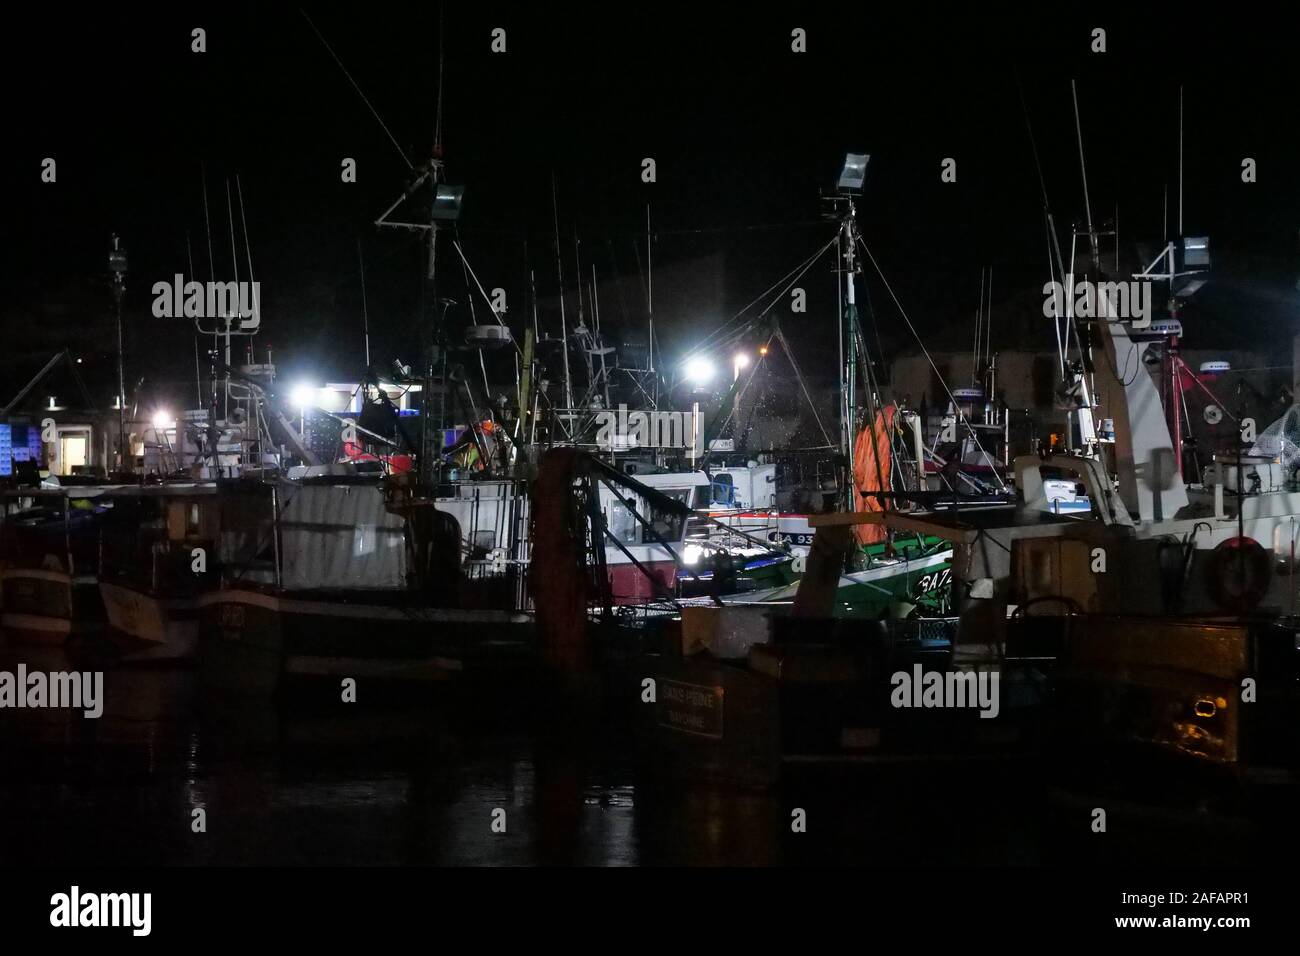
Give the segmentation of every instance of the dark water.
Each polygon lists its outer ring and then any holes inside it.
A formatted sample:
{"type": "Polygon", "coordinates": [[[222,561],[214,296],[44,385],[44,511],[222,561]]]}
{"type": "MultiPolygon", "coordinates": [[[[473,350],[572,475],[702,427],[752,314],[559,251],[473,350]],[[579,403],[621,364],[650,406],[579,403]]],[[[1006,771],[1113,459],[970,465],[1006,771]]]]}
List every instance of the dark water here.
{"type": "MultiPolygon", "coordinates": [[[[793,770],[778,788],[760,793],[720,784],[666,780],[641,765],[632,728],[617,714],[565,714],[543,695],[468,696],[436,689],[402,700],[385,693],[344,705],[335,692],[298,694],[273,703],[206,697],[193,670],[120,666],[105,673],[105,714],[96,721],[66,710],[0,710],[0,865],[307,864],[597,865],[986,864],[1236,863],[1281,851],[1278,839],[1265,839],[1259,819],[1111,802],[1108,833],[1090,832],[1091,796],[1054,787],[1041,767],[1028,763],[793,770]],[[806,833],[791,832],[794,808],[806,811],[806,833]],[[206,833],[192,832],[192,810],[206,812],[206,833]],[[506,833],[492,831],[493,813],[504,809],[506,833]]],[[[0,668],[71,669],[62,650],[0,647],[0,668]]]]}

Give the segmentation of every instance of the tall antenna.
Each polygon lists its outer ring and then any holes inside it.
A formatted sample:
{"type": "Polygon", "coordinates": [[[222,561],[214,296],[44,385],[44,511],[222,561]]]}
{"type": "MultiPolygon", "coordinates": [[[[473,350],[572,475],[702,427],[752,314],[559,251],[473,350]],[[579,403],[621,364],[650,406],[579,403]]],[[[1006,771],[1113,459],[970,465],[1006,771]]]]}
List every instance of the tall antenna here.
{"type": "Polygon", "coordinates": [[[440,2],[439,7],[438,42],[438,84],[433,151],[435,156],[441,156],[442,150],[443,89],[444,65],[443,45],[444,41],[444,4],[440,2]]]}
{"type": "MultiPolygon", "coordinates": [[[[199,338],[196,330],[194,337],[194,349],[196,373],[196,383],[198,407],[203,405],[203,395],[201,377],[201,368],[199,350],[199,338]]],[[[189,267],[189,276],[191,280],[196,280],[194,268],[190,234],[187,230],[186,237],[187,258],[189,267]]]]}
{"type": "Polygon", "coordinates": [[[988,268],[988,280],[987,303],[985,315],[985,362],[991,361],[992,356],[991,351],[991,318],[993,275],[993,269],[991,265],[988,268]]]}
{"type": "Polygon", "coordinates": [[[360,274],[361,290],[363,305],[363,321],[366,369],[369,370],[371,363],[369,333],[368,326],[368,311],[366,295],[364,268],[364,261],[362,251],[362,241],[358,237],[357,244],[360,274]]]}
{"type": "Polygon", "coordinates": [[[1178,216],[1179,236],[1183,236],[1183,116],[1183,88],[1180,84],[1179,95],[1179,179],[1178,216]]]}
{"type": "Polygon", "coordinates": [[[536,341],[540,337],[538,319],[537,298],[535,276],[534,272],[530,267],[529,272],[529,281],[532,304],[532,313],[534,337],[536,341]]]}
{"type": "Polygon", "coordinates": [[[209,263],[209,281],[216,281],[209,210],[208,197],[206,186],[206,173],[205,164],[201,164],[201,177],[207,244],[209,263]]]}
{"type": "Polygon", "coordinates": [[[583,281],[580,257],[580,243],[575,222],[574,231],[575,271],[577,285],[578,315],[578,330],[585,329],[583,297],[583,281]]]}
{"type": "Polygon", "coordinates": [[[555,178],[552,172],[553,214],[557,273],[559,289],[565,403],[566,409],[572,409],[573,405],[572,401],[567,336],[567,321],[565,311],[565,304],[562,265],[562,256],[559,238],[558,221],[558,203],[555,178]]]}
{"type": "Polygon", "coordinates": [[[1114,222],[1115,246],[1115,269],[1118,274],[1120,263],[1119,257],[1120,241],[1119,212],[1118,201],[1115,205],[1114,222]]]}
{"type": "MultiPolygon", "coordinates": [[[[1032,123],[1022,85],[1017,74],[1016,78],[1023,114],[1043,200],[1043,210],[1048,243],[1049,272],[1054,282],[1053,263],[1063,285],[1067,282],[1067,275],[1051,208],[1043,171],[1033,131],[1032,123]]],[[[1072,311],[1072,299],[1067,296],[1066,317],[1057,316],[1054,321],[1057,330],[1060,366],[1064,375],[1066,357],[1069,348],[1070,318],[1072,311]],[[1065,335],[1061,334],[1061,318],[1066,320],[1065,335]]],[[[1072,261],[1070,272],[1074,272],[1072,261]]]]}

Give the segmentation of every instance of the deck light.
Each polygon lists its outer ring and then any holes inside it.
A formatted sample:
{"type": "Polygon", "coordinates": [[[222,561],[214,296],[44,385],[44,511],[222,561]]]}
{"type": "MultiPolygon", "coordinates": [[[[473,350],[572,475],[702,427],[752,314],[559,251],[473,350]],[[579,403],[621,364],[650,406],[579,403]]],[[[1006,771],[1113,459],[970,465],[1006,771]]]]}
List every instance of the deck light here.
{"type": "Polygon", "coordinates": [[[290,403],[301,411],[316,406],[316,388],[306,383],[299,383],[290,390],[290,403]]]}
{"type": "Polygon", "coordinates": [[[684,370],[686,378],[693,384],[699,387],[703,387],[709,383],[715,374],[714,364],[708,359],[702,356],[697,356],[687,362],[684,370]]]}

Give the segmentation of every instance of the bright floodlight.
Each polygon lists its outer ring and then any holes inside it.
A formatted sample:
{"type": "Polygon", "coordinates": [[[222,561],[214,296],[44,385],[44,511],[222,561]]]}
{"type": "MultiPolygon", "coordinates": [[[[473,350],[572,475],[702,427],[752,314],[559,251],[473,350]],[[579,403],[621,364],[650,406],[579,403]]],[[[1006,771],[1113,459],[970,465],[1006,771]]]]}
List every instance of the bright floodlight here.
{"type": "Polygon", "coordinates": [[[460,216],[463,199],[464,187],[440,184],[436,186],[432,206],[431,215],[434,220],[456,221],[460,216]]]}
{"type": "Polygon", "coordinates": [[[840,192],[860,192],[864,183],[867,166],[870,158],[869,154],[860,154],[848,153],[846,157],[837,185],[840,192]]]}
{"type": "Polygon", "coordinates": [[[743,353],[735,355],[734,363],[737,368],[743,368],[748,366],[750,360],[748,355],[743,353]]]}
{"type": "Polygon", "coordinates": [[[715,372],[714,364],[708,359],[700,355],[688,361],[684,369],[686,378],[696,386],[705,386],[711,380],[715,372]]]}
{"type": "Polygon", "coordinates": [[[160,431],[174,427],[175,421],[167,411],[163,410],[157,410],[152,417],[152,423],[155,430],[160,431]]]}
{"type": "Polygon", "coordinates": [[[312,407],[316,404],[316,389],[311,385],[304,383],[300,383],[292,388],[290,395],[290,403],[301,411],[312,407]]]}

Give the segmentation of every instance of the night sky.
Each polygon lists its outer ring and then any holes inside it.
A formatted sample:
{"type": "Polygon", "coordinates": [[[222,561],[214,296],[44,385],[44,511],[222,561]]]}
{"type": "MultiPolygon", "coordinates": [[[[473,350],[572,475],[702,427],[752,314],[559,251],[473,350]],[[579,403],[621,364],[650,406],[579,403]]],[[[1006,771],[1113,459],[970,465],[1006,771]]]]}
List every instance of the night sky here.
{"type": "MultiPolygon", "coordinates": [[[[834,227],[819,220],[818,190],[831,187],[846,149],[873,154],[860,212],[862,233],[930,347],[966,348],[983,265],[994,267],[995,345],[1053,348],[1046,319],[1035,343],[1009,315],[1039,308],[1047,264],[1041,195],[1021,102],[1022,89],[1062,236],[1084,211],[1069,80],[1077,79],[1094,219],[1110,219],[1118,203],[1122,241],[1160,239],[1166,184],[1176,230],[1178,85],[1186,94],[1185,233],[1212,236],[1216,275],[1186,319],[1190,346],[1265,347],[1294,334],[1300,199],[1293,31],[1257,7],[1245,18],[1220,14],[1171,28],[1166,5],[1145,14],[946,13],[929,7],[793,6],[779,12],[750,4],[522,5],[447,3],[444,15],[444,147],[449,180],[468,190],[459,236],[485,286],[506,288],[517,332],[526,316],[528,267],[536,269],[544,328],[558,329],[551,192],[554,176],[570,294],[574,230],[603,278],[620,274],[638,291],[647,201],[653,210],[655,267],[720,277],[723,301],[678,287],[656,303],[663,352],[671,359],[730,316],[829,237],[834,227]],[[1108,53],[1089,52],[1091,27],[1107,27],[1108,53]],[[792,28],[808,30],[808,53],[790,52],[792,28]],[[942,158],[958,159],[957,183],[940,182],[942,158]],[[1241,159],[1257,159],[1258,183],[1241,183],[1241,159]],[[507,30],[507,53],[490,53],[490,30],[507,30]],[[658,183],[641,183],[640,161],[656,158],[658,183]]],[[[405,188],[407,165],[295,5],[228,4],[9,9],[0,47],[6,99],[2,178],[4,253],[0,276],[0,387],[6,399],[57,347],[73,346],[92,380],[111,367],[112,331],[104,271],[110,233],[120,233],[132,259],[127,302],[131,377],[162,393],[194,386],[194,341],[185,322],[151,316],[151,284],[188,270],[187,236],[199,279],[209,278],[201,172],[205,168],[217,277],[232,278],[225,184],[241,183],[256,276],[263,283],[263,343],[273,342],[283,375],[353,379],[362,370],[361,239],[375,362],[417,360],[422,251],[409,234],[376,231],[371,222],[405,188]],[[340,182],[341,158],[357,159],[358,183],[340,182]],[[58,183],[39,182],[43,157],[57,159],[58,183]],[[191,53],[191,28],[207,29],[207,53],[191,53]]],[[[438,96],[439,4],[369,4],[305,8],[414,164],[430,155],[438,96]]],[[[810,313],[785,325],[808,373],[834,378],[835,283],[827,260],[808,275],[810,313]]],[[[644,337],[645,297],[601,302],[607,331],[617,338],[644,337]]],[[[914,347],[875,275],[866,284],[886,351],[914,347]]],[[[467,301],[459,265],[448,255],[444,294],[467,301]]]]}

